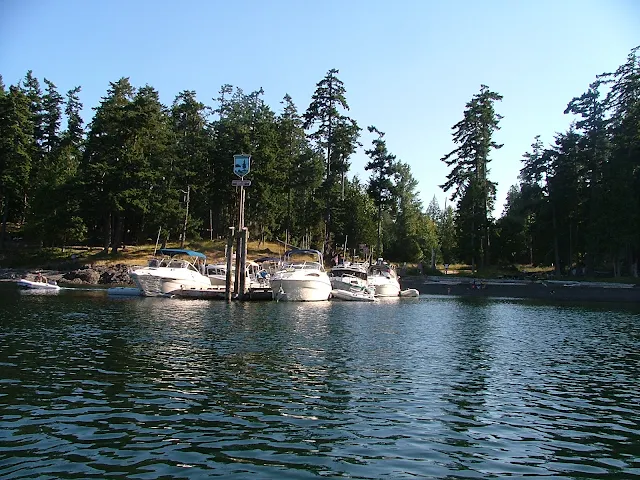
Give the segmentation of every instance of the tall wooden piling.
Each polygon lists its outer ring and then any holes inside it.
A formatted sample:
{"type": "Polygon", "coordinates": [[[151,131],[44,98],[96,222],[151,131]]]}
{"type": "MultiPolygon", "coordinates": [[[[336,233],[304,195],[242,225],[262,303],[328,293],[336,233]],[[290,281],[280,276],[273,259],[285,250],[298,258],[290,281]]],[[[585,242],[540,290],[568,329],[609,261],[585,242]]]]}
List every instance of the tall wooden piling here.
{"type": "Polygon", "coordinates": [[[227,241],[226,258],[226,267],[225,290],[225,297],[227,302],[231,302],[232,290],[231,280],[232,270],[233,244],[235,235],[235,227],[229,227],[229,232],[227,241]]]}
{"type": "Polygon", "coordinates": [[[240,244],[240,248],[236,255],[240,257],[239,267],[239,271],[243,273],[239,275],[239,299],[244,300],[247,289],[246,280],[246,259],[247,253],[248,231],[247,227],[243,227],[239,233],[241,240],[240,244]]]}

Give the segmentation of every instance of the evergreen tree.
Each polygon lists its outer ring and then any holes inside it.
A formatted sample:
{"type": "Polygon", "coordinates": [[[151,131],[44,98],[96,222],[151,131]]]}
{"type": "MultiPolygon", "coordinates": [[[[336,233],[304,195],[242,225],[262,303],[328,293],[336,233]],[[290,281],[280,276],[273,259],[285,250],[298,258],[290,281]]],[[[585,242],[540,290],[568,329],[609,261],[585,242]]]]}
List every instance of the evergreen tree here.
{"type": "Polygon", "coordinates": [[[395,159],[397,158],[388,152],[385,139],[383,141],[384,133],[373,126],[368,127],[369,132],[377,134],[379,137],[372,141],[373,148],[364,151],[371,159],[365,166],[365,170],[372,172],[370,177],[367,191],[373,200],[377,210],[377,232],[376,255],[381,255],[383,251],[381,239],[382,231],[382,220],[383,212],[388,210],[393,205],[394,197],[393,198],[395,185],[393,181],[393,177],[397,170],[395,159]]]}
{"type": "Polygon", "coordinates": [[[441,252],[442,252],[442,260],[445,265],[454,263],[457,259],[456,253],[458,250],[457,237],[455,227],[455,213],[452,206],[444,206],[441,219],[437,226],[439,235],[441,252]]]}
{"type": "Polygon", "coordinates": [[[4,244],[8,221],[23,221],[25,210],[25,199],[27,195],[29,179],[32,167],[32,153],[34,149],[33,126],[29,99],[21,88],[10,86],[9,92],[0,96],[0,197],[2,209],[2,225],[0,233],[0,247],[4,247],[4,244]]]}
{"type": "Polygon", "coordinates": [[[133,100],[134,88],[126,77],[111,83],[106,96],[102,98],[99,106],[94,108],[95,114],[89,128],[87,143],[81,168],[81,178],[85,187],[84,210],[91,231],[102,230],[101,238],[105,254],[112,245],[115,212],[122,211],[123,206],[119,202],[119,194],[122,190],[122,177],[128,173],[126,169],[127,142],[130,138],[128,125],[131,123],[129,106],[133,100]]]}
{"type": "MultiPolygon", "coordinates": [[[[204,223],[209,223],[212,207],[209,202],[209,191],[212,180],[209,168],[209,154],[212,147],[212,131],[208,123],[209,108],[197,100],[195,91],[182,91],[176,97],[170,111],[172,129],[175,146],[175,159],[167,173],[169,179],[166,185],[172,185],[179,190],[189,190],[189,217],[186,222],[192,235],[196,234],[198,226],[204,223]]],[[[177,209],[171,217],[182,217],[182,209],[177,209]]],[[[176,190],[177,198],[181,197],[176,190]]],[[[176,220],[170,223],[176,224],[176,220]]]]}
{"type": "Polygon", "coordinates": [[[336,69],[331,69],[317,85],[310,104],[304,116],[305,121],[304,128],[308,130],[315,128],[309,135],[310,139],[314,140],[319,148],[325,152],[325,180],[323,188],[323,195],[326,206],[324,244],[325,254],[329,252],[332,235],[332,211],[337,207],[338,193],[335,189],[337,178],[343,179],[348,167],[347,159],[355,150],[360,129],[355,121],[341,113],[341,110],[349,110],[345,95],[346,91],[343,83],[336,75],[340,72],[336,69]]]}
{"type": "Polygon", "coordinates": [[[603,189],[607,192],[606,209],[605,241],[608,248],[615,276],[621,275],[625,265],[629,274],[637,278],[640,259],[640,83],[640,59],[638,55],[640,46],[631,50],[626,62],[614,72],[602,75],[601,80],[612,86],[605,101],[611,116],[609,131],[611,142],[611,153],[608,166],[603,173],[603,189]]]}
{"type": "Polygon", "coordinates": [[[434,196],[429,204],[425,213],[428,220],[430,220],[430,225],[433,225],[436,235],[435,243],[432,242],[430,247],[431,251],[431,255],[430,268],[435,271],[436,267],[436,263],[439,255],[441,258],[441,234],[439,226],[442,218],[443,212],[440,208],[435,195],[434,196]]]}
{"type": "MultiPolygon", "coordinates": [[[[213,218],[214,228],[218,231],[226,233],[227,227],[238,224],[238,196],[231,184],[231,180],[235,177],[233,170],[233,155],[238,154],[252,154],[251,133],[251,126],[253,119],[253,113],[254,101],[239,88],[234,91],[232,85],[224,85],[220,91],[220,96],[216,100],[220,103],[215,111],[219,116],[218,120],[212,123],[213,136],[215,140],[211,147],[209,156],[211,177],[209,192],[209,203],[213,208],[213,218]]],[[[252,174],[255,168],[252,164],[252,174]]]]}
{"type": "Polygon", "coordinates": [[[437,236],[435,224],[429,217],[422,213],[422,206],[417,189],[418,183],[411,173],[409,165],[398,161],[394,167],[394,185],[393,192],[394,196],[393,221],[386,229],[391,232],[391,240],[385,254],[396,261],[409,262],[417,262],[428,261],[435,264],[434,254],[437,247],[437,236]]]}
{"type": "Polygon", "coordinates": [[[67,129],[62,133],[61,140],[62,151],[61,154],[61,164],[66,170],[68,177],[75,176],[82,157],[82,150],[84,142],[84,128],[81,113],[83,106],[79,98],[79,93],[82,88],[78,86],[68,91],[66,95],[65,114],[67,121],[67,129]]]}
{"type": "Polygon", "coordinates": [[[454,126],[453,140],[457,147],[441,159],[448,166],[453,168],[447,176],[447,181],[441,187],[446,192],[455,187],[450,200],[459,199],[458,214],[459,223],[458,227],[460,246],[466,246],[465,256],[471,260],[472,270],[475,270],[475,260],[479,256],[482,265],[489,264],[489,214],[492,209],[495,198],[496,184],[488,179],[491,150],[502,148],[493,139],[494,132],[499,129],[498,124],[502,117],[494,111],[494,103],[501,100],[502,96],[490,90],[486,85],[482,85],[479,93],[473,96],[472,100],[466,104],[463,119],[454,126]]]}
{"type": "Polygon", "coordinates": [[[290,244],[295,228],[292,203],[294,199],[301,200],[300,196],[294,194],[306,179],[300,170],[304,154],[308,152],[309,148],[304,130],[302,117],[298,113],[297,109],[291,97],[287,94],[281,102],[284,106],[283,112],[277,120],[278,141],[280,164],[280,168],[285,177],[286,213],[283,228],[285,235],[285,242],[290,244]]]}
{"type": "Polygon", "coordinates": [[[344,235],[338,237],[338,242],[342,247],[344,257],[350,252],[351,256],[360,255],[360,245],[372,246],[376,240],[376,208],[370,196],[368,195],[366,185],[362,184],[356,175],[352,180],[346,179],[344,189],[345,198],[343,203],[344,207],[340,212],[336,222],[341,225],[341,231],[344,235]]]}
{"type": "Polygon", "coordinates": [[[60,129],[63,99],[54,83],[45,78],[46,92],[42,98],[41,131],[41,155],[37,156],[39,163],[36,176],[32,178],[30,213],[28,232],[42,243],[52,244],[57,226],[53,223],[55,217],[54,212],[57,208],[55,191],[66,181],[65,171],[60,165],[61,144],[60,129]]]}
{"type": "Polygon", "coordinates": [[[564,113],[572,113],[581,117],[576,123],[577,130],[582,132],[580,142],[584,170],[581,175],[588,184],[586,191],[585,213],[588,217],[585,230],[585,264],[588,271],[593,271],[594,265],[598,264],[602,259],[607,247],[604,233],[606,232],[606,201],[607,194],[604,183],[604,174],[610,154],[610,146],[607,133],[605,116],[606,108],[600,97],[600,80],[590,84],[588,91],[579,97],[574,98],[567,107],[564,113]]]}
{"type": "Polygon", "coordinates": [[[114,172],[114,177],[118,182],[118,188],[112,193],[113,205],[112,211],[114,235],[112,245],[112,253],[116,252],[120,245],[132,241],[140,234],[150,236],[154,234],[159,221],[163,221],[167,231],[180,235],[184,226],[185,210],[175,206],[183,198],[181,185],[173,183],[178,177],[173,169],[176,164],[175,147],[175,138],[171,130],[171,123],[167,108],[160,102],[158,93],[153,87],[146,85],[138,90],[132,101],[126,105],[123,118],[125,125],[124,148],[118,162],[119,169],[114,172]],[[131,231],[129,236],[124,234],[131,231]]]}

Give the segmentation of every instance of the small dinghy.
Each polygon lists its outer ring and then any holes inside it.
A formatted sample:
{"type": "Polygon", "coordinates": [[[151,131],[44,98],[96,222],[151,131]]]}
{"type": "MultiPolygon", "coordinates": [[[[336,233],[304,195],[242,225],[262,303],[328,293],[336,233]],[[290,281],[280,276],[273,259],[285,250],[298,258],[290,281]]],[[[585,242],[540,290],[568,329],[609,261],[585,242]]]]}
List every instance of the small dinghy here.
{"type": "Polygon", "coordinates": [[[339,289],[335,289],[331,291],[332,298],[349,301],[360,301],[371,302],[376,300],[374,296],[371,292],[366,289],[353,289],[347,290],[339,289]]]}
{"type": "Polygon", "coordinates": [[[400,297],[418,297],[420,292],[416,289],[410,288],[411,289],[406,289],[401,291],[399,294],[400,297]]]}
{"type": "Polygon", "coordinates": [[[40,281],[36,280],[20,279],[17,283],[19,287],[29,289],[33,289],[54,291],[58,291],[61,287],[56,284],[56,283],[52,281],[46,282],[48,281],[40,281]]]}

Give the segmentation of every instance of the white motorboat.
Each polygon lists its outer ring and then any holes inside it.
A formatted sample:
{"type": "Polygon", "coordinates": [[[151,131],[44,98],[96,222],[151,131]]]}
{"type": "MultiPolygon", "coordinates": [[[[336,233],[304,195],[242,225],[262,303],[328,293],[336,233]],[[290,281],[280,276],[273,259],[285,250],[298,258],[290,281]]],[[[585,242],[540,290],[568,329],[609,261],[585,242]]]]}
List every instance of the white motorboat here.
{"type": "MultiPolygon", "coordinates": [[[[265,288],[269,286],[269,275],[259,264],[253,261],[246,261],[245,270],[245,286],[247,289],[254,288],[265,288]]],[[[211,264],[206,266],[206,273],[210,280],[211,285],[214,287],[226,287],[226,273],[227,269],[225,264],[219,263],[221,264],[211,264]]],[[[235,280],[235,267],[232,267],[231,282],[233,286],[235,280]]]]}
{"type": "MultiPolygon", "coordinates": [[[[226,284],[226,264],[222,263],[217,264],[210,264],[206,266],[206,273],[209,278],[211,285],[215,286],[219,285],[224,287],[226,284]]],[[[232,275],[231,282],[233,283],[234,279],[234,275],[232,271],[232,275]]]]}
{"type": "Polygon", "coordinates": [[[307,250],[297,249],[285,253],[282,269],[271,275],[270,282],[272,290],[272,298],[276,300],[293,301],[325,301],[330,298],[332,289],[329,277],[324,268],[322,254],[316,250],[307,250]]]}
{"type": "Polygon", "coordinates": [[[158,251],[164,257],[151,259],[148,266],[134,270],[129,274],[144,296],[178,295],[183,288],[207,288],[211,286],[211,282],[209,278],[200,267],[206,261],[206,257],[203,253],[190,250],[178,249],[162,249],[158,251]]]}
{"type": "Polygon", "coordinates": [[[376,300],[375,296],[372,290],[366,287],[355,287],[350,289],[333,289],[331,292],[332,298],[349,301],[360,301],[371,302],[376,300]]]}
{"type": "Polygon", "coordinates": [[[329,273],[332,287],[335,290],[344,290],[349,291],[355,288],[358,289],[371,289],[373,292],[373,288],[369,286],[368,279],[368,274],[367,270],[368,264],[360,263],[344,262],[334,267],[333,267],[329,273]]]}
{"type": "Polygon", "coordinates": [[[375,295],[378,297],[395,297],[399,296],[401,289],[395,269],[388,263],[384,262],[382,258],[379,258],[376,263],[370,266],[368,272],[368,277],[369,285],[375,288],[375,295]]]}
{"type": "Polygon", "coordinates": [[[33,280],[29,280],[25,278],[18,280],[17,283],[19,287],[27,289],[32,289],[54,291],[58,291],[62,288],[56,284],[56,282],[52,280],[48,281],[43,277],[37,277],[33,280]]]}

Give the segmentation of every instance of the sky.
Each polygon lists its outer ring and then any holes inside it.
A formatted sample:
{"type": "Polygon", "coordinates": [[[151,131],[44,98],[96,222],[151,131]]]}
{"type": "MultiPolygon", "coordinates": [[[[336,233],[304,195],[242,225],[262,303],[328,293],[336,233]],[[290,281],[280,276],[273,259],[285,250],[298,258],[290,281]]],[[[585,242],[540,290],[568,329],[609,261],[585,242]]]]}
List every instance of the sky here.
{"type": "Polygon", "coordinates": [[[110,83],[127,76],[135,87],[150,85],[159,91],[162,102],[169,106],[180,91],[195,90],[200,101],[212,107],[222,84],[231,84],[247,93],[264,88],[264,100],[277,114],[282,111],[281,99],[289,93],[301,114],[305,112],[317,84],[331,68],[338,68],[350,109],[348,113],[363,129],[360,148],[352,158],[351,173],[367,181],[369,174],[363,168],[369,159],[364,152],[374,138],[365,128],[372,124],[385,133],[388,150],[411,168],[425,209],[435,196],[441,209],[452,192],[441,191],[450,169],[440,159],[454,149],[452,127],[462,118],[465,105],[484,83],[505,98],[494,107],[503,118],[494,139],[505,146],[491,154],[489,179],[498,183],[495,217],[500,217],[509,187],[517,184],[522,157],[539,134],[546,146],[552,143],[555,134],[566,131],[574,118],[563,113],[571,99],[584,93],[598,74],[615,70],[640,43],[640,0],[444,0],[276,0],[108,1],[0,0],[0,71],[6,86],[19,82],[30,68],[42,84],[45,77],[56,84],[61,93],[80,85],[84,119],[88,123],[110,83]]]}

